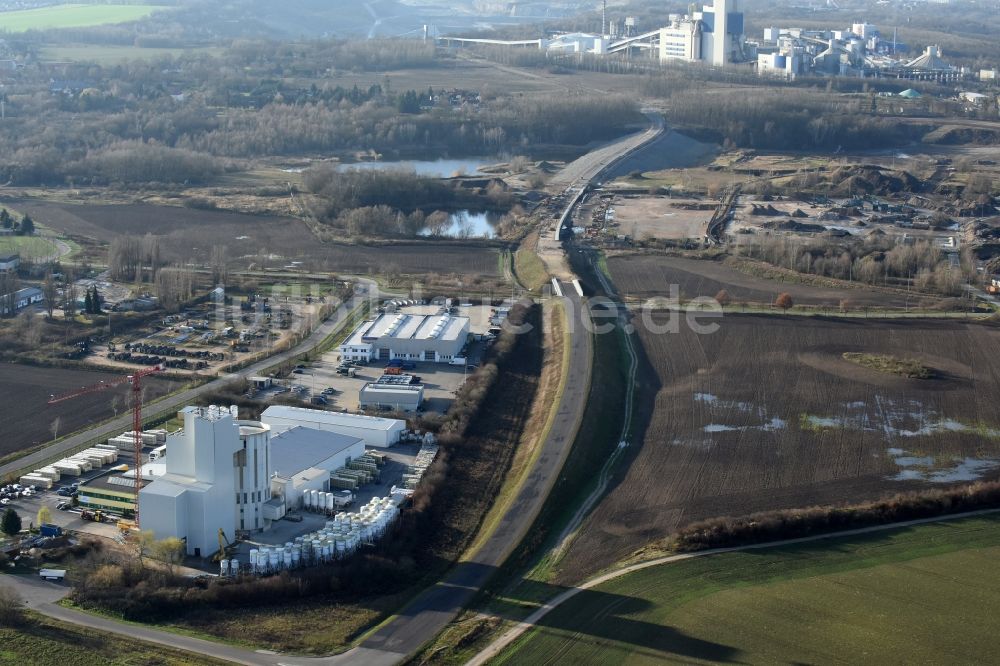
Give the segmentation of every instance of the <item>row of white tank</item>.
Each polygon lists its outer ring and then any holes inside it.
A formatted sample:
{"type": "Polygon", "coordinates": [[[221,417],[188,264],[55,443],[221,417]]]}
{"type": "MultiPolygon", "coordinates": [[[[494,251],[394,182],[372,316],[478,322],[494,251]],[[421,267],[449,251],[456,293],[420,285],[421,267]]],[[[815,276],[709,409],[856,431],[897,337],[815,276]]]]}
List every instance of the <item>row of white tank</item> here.
{"type": "Polygon", "coordinates": [[[249,563],[245,567],[236,559],[220,561],[220,572],[222,576],[233,576],[243,572],[260,575],[273,573],[283,570],[324,563],[347,557],[355,552],[364,543],[371,543],[383,536],[399,515],[399,510],[394,500],[388,497],[376,497],[363,506],[358,513],[339,512],[320,530],[295,538],[294,542],[286,542],[283,546],[265,547],[250,550],[249,563]]]}
{"type": "Polygon", "coordinates": [[[353,501],[353,494],[347,495],[340,495],[336,493],[325,492],[314,490],[305,490],[302,495],[303,503],[303,508],[307,511],[331,514],[338,509],[349,504],[353,501]]]}

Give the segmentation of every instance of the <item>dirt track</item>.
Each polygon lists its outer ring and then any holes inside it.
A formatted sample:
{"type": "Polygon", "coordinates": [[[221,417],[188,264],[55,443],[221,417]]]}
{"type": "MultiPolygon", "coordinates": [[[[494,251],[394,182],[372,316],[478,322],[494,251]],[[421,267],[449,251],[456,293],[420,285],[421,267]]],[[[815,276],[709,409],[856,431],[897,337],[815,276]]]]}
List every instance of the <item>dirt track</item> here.
{"type": "Polygon", "coordinates": [[[707,517],[871,498],[915,488],[1000,475],[1000,362],[994,352],[1000,342],[1000,326],[956,322],[833,320],[727,315],[714,335],[696,335],[683,324],[679,334],[653,335],[640,329],[640,336],[662,386],[655,396],[646,395],[639,406],[650,420],[642,444],[622,479],[591,515],[564,559],[560,582],[577,581],[684,524],[707,517]],[[908,379],[861,368],[842,359],[844,351],[878,352],[918,358],[936,371],[937,379],[908,379]]]}

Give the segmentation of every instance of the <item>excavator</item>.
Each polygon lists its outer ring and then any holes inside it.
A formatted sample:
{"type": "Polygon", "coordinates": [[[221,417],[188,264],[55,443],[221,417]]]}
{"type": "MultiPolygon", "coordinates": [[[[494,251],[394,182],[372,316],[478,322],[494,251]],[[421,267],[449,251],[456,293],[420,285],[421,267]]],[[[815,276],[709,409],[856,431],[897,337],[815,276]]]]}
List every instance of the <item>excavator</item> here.
{"type": "Polygon", "coordinates": [[[212,559],[213,562],[217,562],[230,557],[237,547],[237,544],[231,543],[222,528],[219,528],[218,533],[219,550],[215,554],[212,559]]]}

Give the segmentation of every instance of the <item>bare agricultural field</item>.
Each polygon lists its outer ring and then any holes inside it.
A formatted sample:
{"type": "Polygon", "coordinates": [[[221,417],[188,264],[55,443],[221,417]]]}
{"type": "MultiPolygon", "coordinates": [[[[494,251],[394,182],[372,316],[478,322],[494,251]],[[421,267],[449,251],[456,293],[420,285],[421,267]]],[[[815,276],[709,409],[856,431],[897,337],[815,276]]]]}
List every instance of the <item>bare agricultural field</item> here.
{"type": "Polygon", "coordinates": [[[641,396],[640,411],[647,425],[626,474],[589,517],[564,560],[561,576],[569,582],[607,566],[684,525],[710,517],[872,499],[902,491],[1000,476],[1000,363],[994,349],[1000,341],[1000,325],[925,320],[840,320],[727,314],[714,335],[696,335],[684,324],[678,334],[655,335],[639,328],[643,347],[661,386],[655,395],[641,396]],[[848,351],[912,358],[931,369],[931,379],[911,379],[855,365],[842,357],[848,351]]]}
{"type": "MultiPolygon", "coordinates": [[[[117,398],[115,405],[118,415],[127,410],[127,386],[86,395],[50,407],[46,403],[51,395],[57,395],[82,387],[119,378],[124,374],[10,364],[2,364],[0,370],[0,456],[29,448],[53,439],[53,423],[59,418],[58,435],[63,436],[83,427],[116,416],[111,403],[117,398]]],[[[172,379],[156,377],[145,380],[146,400],[150,401],[179,388],[182,382],[172,379]]]]}
{"type": "Polygon", "coordinates": [[[778,295],[785,292],[790,293],[795,304],[826,307],[838,309],[842,300],[848,300],[850,308],[873,307],[880,308],[931,307],[940,299],[874,289],[823,287],[792,282],[782,282],[744,274],[723,261],[656,255],[619,255],[608,257],[607,264],[613,279],[623,296],[643,300],[658,296],[669,297],[671,285],[678,285],[681,300],[685,301],[699,296],[713,298],[722,290],[726,291],[733,303],[772,304],[778,295]]]}
{"type": "Polygon", "coordinates": [[[483,244],[427,241],[370,246],[319,242],[303,221],[292,218],[141,204],[113,205],[88,205],[22,200],[16,206],[45,225],[71,235],[86,237],[105,242],[124,234],[142,236],[149,233],[160,238],[162,256],[168,261],[207,262],[214,245],[226,246],[229,258],[242,267],[280,269],[287,266],[309,270],[362,274],[397,273],[403,274],[454,273],[466,275],[499,276],[499,263],[496,249],[483,244]]]}
{"type": "Polygon", "coordinates": [[[714,212],[714,206],[705,209],[705,201],[655,196],[632,195],[623,197],[616,197],[613,206],[615,213],[615,218],[621,232],[638,239],[651,238],[684,240],[690,238],[701,239],[706,235],[708,223],[714,212]]]}

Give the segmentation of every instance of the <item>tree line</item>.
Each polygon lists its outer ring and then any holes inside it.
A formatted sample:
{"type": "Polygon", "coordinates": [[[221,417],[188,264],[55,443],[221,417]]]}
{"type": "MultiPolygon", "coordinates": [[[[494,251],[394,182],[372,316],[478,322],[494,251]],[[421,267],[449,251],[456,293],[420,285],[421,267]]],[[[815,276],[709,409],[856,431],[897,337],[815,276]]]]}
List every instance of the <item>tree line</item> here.
{"type": "Polygon", "coordinates": [[[744,242],[734,247],[737,253],[797,272],[881,286],[912,285],[921,291],[938,293],[949,297],[962,294],[962,285],[972,280],[975,275],[975,263],[967,251],[960,255],[960,261],[953,263],[945,252],[930,242],[918,241],[912,244],[898,243],[877,237],[845,242],[832,242],[828,240],[802,240],[785,236],[767,236],[756,241],[744,242]]]}

